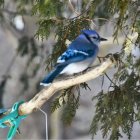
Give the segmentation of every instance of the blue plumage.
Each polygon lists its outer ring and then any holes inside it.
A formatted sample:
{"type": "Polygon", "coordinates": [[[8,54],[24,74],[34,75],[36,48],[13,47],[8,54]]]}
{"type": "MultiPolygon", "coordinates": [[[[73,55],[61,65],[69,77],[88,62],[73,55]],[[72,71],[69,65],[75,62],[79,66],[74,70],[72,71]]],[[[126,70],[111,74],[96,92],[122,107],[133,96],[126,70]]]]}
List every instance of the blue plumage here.
{"type": "Polygon", "coordinates": [[[98,33],[94,30],[82,30],[82,33],[71,43],[66,51],[58,58],[56,67],[46,76],[40,84],[41,85],[47,86],[48,84],[52,83],[52,82],[55,78],[56,77],[60,74],[65,74],[69,75],[83,71],[89,67],[93,62],[97,56],[99,50],[98,46],[99,46],[100,41],[105,41],[106,39],[100,37],[98,33]]]}
{"type": "Polygon", "coordinates": [[[62,64],[64,63],[57,65],[54,70],[53,70],[45,77],[41,83],[43,83],[43,85],[47,84],[47,85],[52,82],[55,77],[59,75],[61,71],[65,68],[67,64],[62,64]]]}

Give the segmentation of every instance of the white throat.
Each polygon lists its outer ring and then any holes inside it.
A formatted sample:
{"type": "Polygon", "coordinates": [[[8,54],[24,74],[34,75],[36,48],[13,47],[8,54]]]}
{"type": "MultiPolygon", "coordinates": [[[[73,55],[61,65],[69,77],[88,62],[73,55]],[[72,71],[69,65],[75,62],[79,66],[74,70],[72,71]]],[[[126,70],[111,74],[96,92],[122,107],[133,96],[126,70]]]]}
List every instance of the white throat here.
{"type": "Polygon", "coordinates": [[[101,41],[91,38],[91,40],[95,45],[99,46],[100,42],[101,41]]]}

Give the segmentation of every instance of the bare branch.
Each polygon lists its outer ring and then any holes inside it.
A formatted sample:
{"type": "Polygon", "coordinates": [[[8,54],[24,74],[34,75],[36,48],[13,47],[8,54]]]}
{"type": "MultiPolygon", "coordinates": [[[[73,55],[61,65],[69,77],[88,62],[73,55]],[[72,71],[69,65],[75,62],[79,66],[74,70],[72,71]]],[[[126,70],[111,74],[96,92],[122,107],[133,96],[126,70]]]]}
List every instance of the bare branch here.
{"type": "Polygon", "coordinates": [[[42,90],[37,94],[29,101],[22,104],[19,108],[19,114],[22,115],[29,114],[41,107],[42,105],[56,93],[58,93],[57,91],[68,88],[68,87],[82,83],[96,78],[104,73],[108,68],[112,66],[114,62],[112,58],[111,56],[111,58],[107,58],[101,65],[95,68],[91,68],[85,72],[75,76],[69,77],[65,77],[65,80],[64,78],[55,80],[50,86],[45,88],[42,90]]]}
{"type": "Polygon", "coordinates": [[[81,14],[80,13],[76,11],[71,2],[71,0],[69,0],[69,6],[71,9],[77,16],[81,14]]]}

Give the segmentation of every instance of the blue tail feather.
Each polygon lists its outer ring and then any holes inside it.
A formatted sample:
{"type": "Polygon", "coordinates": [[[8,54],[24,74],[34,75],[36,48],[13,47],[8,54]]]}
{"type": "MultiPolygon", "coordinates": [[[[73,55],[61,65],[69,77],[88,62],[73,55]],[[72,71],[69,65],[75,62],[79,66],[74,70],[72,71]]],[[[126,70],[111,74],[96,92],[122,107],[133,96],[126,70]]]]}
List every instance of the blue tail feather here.
{"type": "Polygon", "coordinates": [[[52,83],[52,82],[61,72],[67,65],[63,65],[59,64],[56,68],[49,73],[42,81],[40,84],[41,85],[47,86],[48,85],[52,83]]]}

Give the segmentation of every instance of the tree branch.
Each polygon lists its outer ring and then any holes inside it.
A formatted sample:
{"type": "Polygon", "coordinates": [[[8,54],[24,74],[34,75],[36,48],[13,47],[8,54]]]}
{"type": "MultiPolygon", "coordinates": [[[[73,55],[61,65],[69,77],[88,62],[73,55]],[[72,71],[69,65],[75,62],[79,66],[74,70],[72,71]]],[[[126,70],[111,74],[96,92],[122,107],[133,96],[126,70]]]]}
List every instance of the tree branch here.
{"type": "Polygon", "coordinates": [[[96,78],[104,73],[104,71],[105,71],[114,64],[114,59],[115,58],[112,57],[108,58],[99,66],[95,68],[93,68],[93,67],[89,69],[83,73],[79,74],[75,76],[67,77],[60,79],[55,80],[50,86],[45,88],[35,95],[30,101],[26,102],[21,105],[20,105],[19,109],[19,113],[20,115],[24,115],[29,114],[38,109],[49,99],[56,93],[58,93],[57,91],[68,88],[68,87],[76,85],[96,78]]]}

